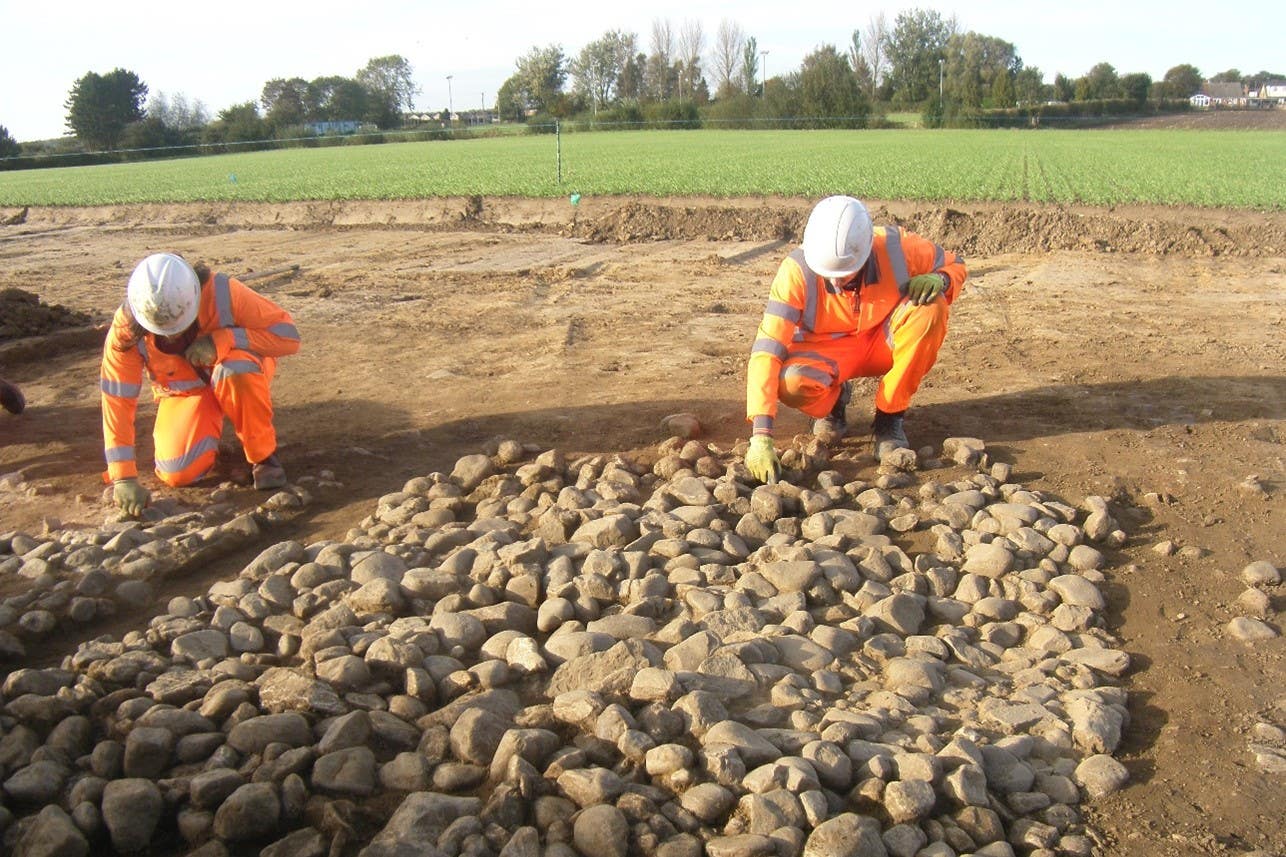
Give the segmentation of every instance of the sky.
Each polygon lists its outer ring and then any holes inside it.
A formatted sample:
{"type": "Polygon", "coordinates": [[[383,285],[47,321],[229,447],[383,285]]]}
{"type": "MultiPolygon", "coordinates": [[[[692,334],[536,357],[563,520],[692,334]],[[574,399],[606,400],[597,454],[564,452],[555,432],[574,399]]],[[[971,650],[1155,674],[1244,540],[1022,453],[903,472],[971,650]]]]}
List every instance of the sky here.
{"type": "Polygon", "coordinates": [[[216,3],[152,2],[101,3],[0,0],[0,123],[20,143],[67,134],[65,103],[74,81],[91,71],[105,74],[119,67],[135,72],[152,94],[183,95],[190,104],[200,101],[212,117],[225,107],[258,99],[264,84],[273,78],[354,76],[371,58],[399,54],[410,62],[419,89],[416,110],[471,109],[493,105],[496,91],[514,71],[516,59],[535,46],[559,45],[569,58],[611,29],[634,33],[646,53],[654,21],[668,20],[676,32],[689,21],[702,24],[708,55],[721,21],[730,18],[765,51],[767,77],[798,70],[805,56],[826,43],[842,49],[881,11],[891,28],[899,12],[920,7],[956,17],[961,29],[1011,41],[1026,66],[1037,66],[1051,82],[1056,72],[1076,79],[1100,61],[1111,63],[1119,73],[1144,72],[1159,80],[1173,66],[1189,62],[1207,76],[1226,70],[1286,72],[1286,5],[1277,0],[1247,0],[1224,11],[1195,0],[967,0],[852,2],[802,0],[792,4],[748,0],[735,4],[705,0],[653,0],[634,12],[601,0],[562,0],[553,4],[518,0],[332,2],[328,0],[222,0],[216,3]]]}

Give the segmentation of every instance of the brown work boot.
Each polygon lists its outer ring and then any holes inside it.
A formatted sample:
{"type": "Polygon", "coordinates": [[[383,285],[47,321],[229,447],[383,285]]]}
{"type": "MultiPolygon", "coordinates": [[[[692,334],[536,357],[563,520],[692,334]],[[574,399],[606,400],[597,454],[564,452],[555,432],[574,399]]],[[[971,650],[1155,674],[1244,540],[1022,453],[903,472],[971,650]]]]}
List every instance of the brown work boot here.
{"type": "Polygon", "coordinates": [[[267,458],[253,466],[252,474],[254,487],[259,490],[266,490],[284,487],[287,483],[286,473],[275,453],[267,458]]]}
{"type": "Polygon", "coordinates": [[[17,386],[0,378],[0,406],[14,415],[22,413],[25,408],[25,397],[17,386]]]}

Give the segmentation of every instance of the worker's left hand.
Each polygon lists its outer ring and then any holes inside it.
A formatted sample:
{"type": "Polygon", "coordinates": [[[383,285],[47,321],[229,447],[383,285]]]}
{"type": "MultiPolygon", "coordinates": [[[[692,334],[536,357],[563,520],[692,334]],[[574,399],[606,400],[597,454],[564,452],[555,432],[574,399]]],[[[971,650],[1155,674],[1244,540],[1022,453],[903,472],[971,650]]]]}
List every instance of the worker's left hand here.
{"type": "Polygon", "coordinates": [[[200,336],[185,350],[185,357],[191,365],[203,367],[213,366],[217,360],[217,350],[211,336],[200,336]]]}
{"type": "Polygon", "coordinates": [[[935,273],[917,275],[909,281],[907,294],[913,304],[918,306],[927,304],[932,302],[944,292],[946,286],[944,278],[940,275],[935,273]]]}
{"type": "Polygon", "coordinates": [[[745,459],[746,466],[753,477],[766,484],[775,484],[781,472],[781,465],[775,450],[772,437],[767,435],[755,435],[751,437],[745,459]]]}

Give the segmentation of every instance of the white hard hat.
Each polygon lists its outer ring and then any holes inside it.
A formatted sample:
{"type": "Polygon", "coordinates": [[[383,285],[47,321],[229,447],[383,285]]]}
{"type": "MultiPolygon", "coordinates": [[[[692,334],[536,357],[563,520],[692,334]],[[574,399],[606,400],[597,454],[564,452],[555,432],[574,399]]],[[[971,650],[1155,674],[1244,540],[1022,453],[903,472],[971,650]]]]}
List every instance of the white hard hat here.
{"type": "Polygon", "coordinates": [[[860,200],[847,196],[832,196],[823,199],[813,208],[805,227],[802,246],[806,263],[818,275],[829,278],[842,278],[856,273],[867,260],[872,245],[873,229],[869,214],[860,200]]]}
{"type": "Polygon", "coordinates": [[[182,258],[174,254],[160,253],[148,256],[134,270],[130,277],[127,289],[127,301],[134,318],[147,330],[157,335],[172,336],[186,330],[198,316],[200,282],[193,268],[182,258]]]}

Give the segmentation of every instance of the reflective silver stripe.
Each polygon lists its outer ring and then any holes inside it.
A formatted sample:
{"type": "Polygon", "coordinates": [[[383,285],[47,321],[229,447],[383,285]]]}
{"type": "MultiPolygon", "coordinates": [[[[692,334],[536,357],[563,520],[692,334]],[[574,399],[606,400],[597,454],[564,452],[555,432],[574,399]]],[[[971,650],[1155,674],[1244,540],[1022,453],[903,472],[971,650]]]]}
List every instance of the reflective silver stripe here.
{"type": "Polygon", "coordinates": [[[232,299],[228,275],[222,274],[216,274],[214,280],[215,300],[219,323],[221,327],[229,328],[233,326],[235,321],[232,309],[232,299]]]}
{"type": "Polygon", "coordinates": [[[261,366],[253,360],[229,360],[216,365],[211,377],[216,384],[234,375],[262,373],[261,366]]]}
{"type": "Polygon", "coordinates": [[[765,310],[765,315],[769,315],[780,318],[795,324],[799,322],[801,314],[800,310],[784,302],[773,300],[769,300],[765,310]]]}
{"type": "Polygon", "coordinates": [[[107,463],[117,463],[135,460],[135,449],[131,446],[120,446],[105,449],[105,458],[107,463]]]}
{"type": "Polygon", "coordinates": [[[752,424],[752,433],[771,433],[774,425],[774,418],[766,415],[753,417],[752,424]]]}
{"type": "Polygon", "coordinates": [[[837,362],[831,358],[818,352],[806,351],[794,352],[790,357],[790,361],[807,360],[811,360],[826,365],[830,370],[833,375],[838,376],[839,371],[839,367],[837,362]]]}
{"type": "Polygon", "coordinates": [[[140,395],[141,389],[141,384],[130,384],[125,382],[103,378],[100,381],[100,388],[102,392],[108,395],[124,398],[136,398],[140,395]]]}
{"type": "Polygon", "coordinates": [[[231,333],[232,331],[234,347],[241,350],[249,350],[249,341],[247,331],[242,327],[234,327],[230,328],[231,333]]]}
{"type": "Polygon", "coordinates": [[[809,378],[829,387],[836,381],[835,376],[829,373],[810,365],[796,364],[788,364],[781,373],[782,378],[789,376],[801,376],[809,378]]]}
{"type": "Polygon", "coordinates": [[[300,337],[295,325],[283,322],[270,325],[267,329],[269,332],[282,338],[299,341],[300,337]]]}
{"type": "Polygon", "coordinates": [[[201,456],[206,453],[217,450],[218,444],[218,439],[213,437],[206,437],[177,458],[156,460],[156,471],[163,473],[175,473],[180,472],[192,464],[201,456]]]}
{"type": "Polygon", "coordinates": [[[148,350],[145,339],[140,338],[137,344],[137,348],[145,364],[147,364],[149,360],[148,350]]]}
{"type": "Polygon", "coordinates": [[[934,244],[935,254],[933,264],[933,270],[937,271],[943,267],[945,263],[945,251],[940,245],[934,244]]]}
{"type": "Polygon", "coordinates": [[[888,226],[886,230],[886,239],[885,246],[893,269],[892,273],[900,290],[909,282],[910,277],[908,271],[906,258],[900,242],[901,235],[898,227],[888,226]]]}
{"type": "Polygon", "coordinates": [[[796,262],[800,269],[804,280],[804,287],[805,305],[800,323],[806,331],[811,332],[815,331],[818,305],[818,278],[805,261],[802,247],[792,252],[789,257],[796,262]]]}
{"type": "Polygon", "coordinates": [[[167,390],[178,392],[184,392],[193,390],[208,386],[205,382],[199,379],[191,380],[174,380],[163,383],[162,387],[167,390]]]}
{"type": "Polygon", "coordinates": [[[775,356],[784,361],[787,357],[788,351],[787,347],[773,339],[762,337],[756,339],[752,347],[751,354],[760,353],[765,353],[775,356]]]}

